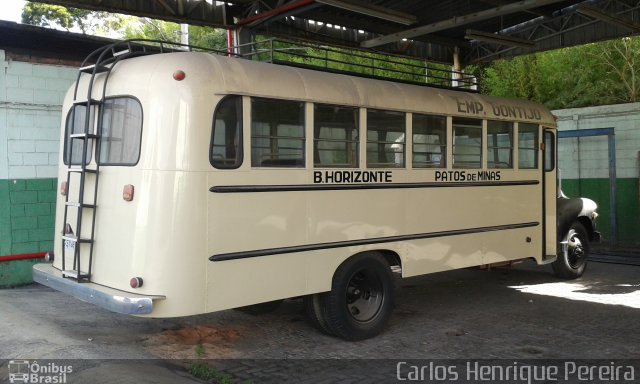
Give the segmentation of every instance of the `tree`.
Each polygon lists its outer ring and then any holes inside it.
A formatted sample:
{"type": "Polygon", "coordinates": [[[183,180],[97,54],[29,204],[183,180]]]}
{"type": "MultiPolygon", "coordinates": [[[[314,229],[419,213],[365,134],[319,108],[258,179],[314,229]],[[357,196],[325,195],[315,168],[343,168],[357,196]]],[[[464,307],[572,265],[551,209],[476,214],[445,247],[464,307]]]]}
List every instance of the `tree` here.
{"type": "Polygon", "coordinates": [[[540,102],[552,109],[579,107],[640,101],[640,38],[625,38],[605,42],[589,44],[528,55],[505,60],[499,60],[483,66],[474,66],[470,69],[481,79],[482,92],[498,96],[524,98],[540,102]]]}
{"type": "Polygon", "coordinates": [[[622,39],[607,42],[600,45],[597,53],[604,71],[608,73],[607,84],[610,88],[617,91],[612,95],[618,102],[635,102],[639,101],[640,93],[640,39],[627,37],[622,39]]]}
{"type": "Polygon", "coordinates": [[[58,26],[68,30],[78,28],[83,34],[92,33],[97,33],[120,28],[121,17],[117,15],[104,12],[91,11],[77,8],[67,7],[31,2],[26,2],[21,17],[22,23],[39,26],[52,27],[58,26]]]}
{"type": "MultiPolygon", "coordinates": [[[[93,11],[75,8],[31,2],[27,2],[23,8],[22,17],[22,23],[40,26],[53,27],[59,26],[67,30],[77,28],[84,34],[96,34],[105,36],[118,37],[126,39],[144,39],[180,42],[180,24],[158,20],[93,11]]],[[[196,46],[213,49],[226,50],[226,37],[223,30],[206,27],[189,26],[190,44],[196,46]]]]}
{"type": "MultiPolygon", "coordinates": [[[[179,43],[181,30],[180,24],[152,19],[127,16],[123,22],[120,31],[125,39],[143,39],[169,41],[179,43]]],[[[224,30],[207,27],[192,26],[190,25],[188,29],[189,33],[189,45],[217,50],[226,50],[226,36],[224,30]]]]}

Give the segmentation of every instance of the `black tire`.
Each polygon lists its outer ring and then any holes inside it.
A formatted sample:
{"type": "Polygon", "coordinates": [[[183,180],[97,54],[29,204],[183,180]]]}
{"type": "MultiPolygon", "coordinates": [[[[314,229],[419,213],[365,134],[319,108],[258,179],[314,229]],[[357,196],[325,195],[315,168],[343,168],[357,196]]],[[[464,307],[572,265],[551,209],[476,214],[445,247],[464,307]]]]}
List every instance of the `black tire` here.
{"type": "Polygon", "coordinates": [[[263,314],[270,313],[276,310],[280,306],[284,299],[272,301],[251,305],[242,307],[234,308],[234,310],[251,315],[257,316],[263,314]]]}
{"type": "Polygon", "coordinates": [[[328,335],[333,335],[328,327],[326,320],[325,321],[323,310],[321,304],[322,296],[327,294],[325,292],[320,294],[316,294],[305,296],[303,300],[305,314],[307,318],[311,325],[312,325],[321,332],[328,335]]]}
{"type": "Polygon", "coordinates": [[[378,335],[384,328],[391,314],[394,304],[394,283],[390,267],[384,257],[377,253],[367,253],[350,258],[339,267],[333,277],[331,291],[320,297],[320,303],[328,330],[334,335],[346,340],[352,341],[363,340],[378,335]]]}
{"type": "Polygon", "coordinates": [[[589,238],[586,230],[582,224],[577,222],[573,222],[563,240],[566,244],[560,244],[557,260],[551,264],[556,276],[565,279],[575,279],[581,277],[586,268],[590,250],[589,243],[589,238]]]}

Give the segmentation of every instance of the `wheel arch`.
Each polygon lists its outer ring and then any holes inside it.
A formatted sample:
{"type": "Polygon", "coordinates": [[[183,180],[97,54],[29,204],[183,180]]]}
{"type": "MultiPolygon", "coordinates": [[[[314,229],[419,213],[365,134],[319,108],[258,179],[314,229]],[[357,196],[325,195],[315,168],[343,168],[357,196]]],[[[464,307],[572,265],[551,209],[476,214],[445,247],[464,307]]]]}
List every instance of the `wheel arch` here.
{"type": "Polygon", "coordinates": [[[363,255],[372,254],[378,254],[382,256],[386,260],[390,267],[395,266],[402,268],[402,261],[400,255],[395,251],[388,249],[368,249],[370,250],[361,251],[354,254],[346,258],[340,265],[355,257],[359,257],[363,255]]]}
{"type": "Polygon", "coordinates": [[[584,227],[586,230],[590,241],[594,240],[595,229],[592,222],[588,217],[584,216],[577,216],[576,221],[580,222],[584,227]]]}

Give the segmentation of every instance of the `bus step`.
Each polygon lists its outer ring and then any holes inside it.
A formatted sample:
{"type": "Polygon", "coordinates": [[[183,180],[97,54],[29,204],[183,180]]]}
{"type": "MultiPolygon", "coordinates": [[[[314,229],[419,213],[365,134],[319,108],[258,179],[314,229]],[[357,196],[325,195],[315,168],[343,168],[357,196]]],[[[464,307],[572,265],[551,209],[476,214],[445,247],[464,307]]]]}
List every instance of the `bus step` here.
{"type": "Polygon", "coordinates": [[[74,236],[62,236],[62,239],[68,241],[79,243],[86,243],[88,244],[93,243],[93,239],[83,238],[78,238],[74,236]]]}
{"type": "Polygon", "coordinates": [[[83,279],[87,279],[89,278],[89,274],[85,272],[80,272],[80,275],[77,270],[63,270],[62,272],[62,276],[65,277],[69,277],[78,280],[83,279]]]}
{"type": "Polygon", "coordinates": [[[72,139],[95,139],[99,138],[99,135],[95,134],[85,133],[75,133],[77,134],[72,134],[68,136],[72,139]]]}
{"type": "Polygon", "coordinates": [[[97,170],[93,169],[84,168],[80,167],[70,167],[69,169],[68,167],[68,172],[72,172],[83,173],[83,172],[90,173],[97,173],[97,170]]]}
{"type": "Polygon", "coordinates": [[[90,99],[88,100],[82,100],[74,101],[73,105],[88,105],[86,104],[93,105],[97,105],[101,103],[101,101],[96,99],[90,99]]]}
{"type": "Polygon", "coordinates": [[[96,207],[96,205],[94,204],[84,204],[86,203],[81,204],[77,202],[66,202],[65,205],[69,207],[73,207],[80,208],[80,207],[85,208],[90,208],[92,209],[96,207]]]}

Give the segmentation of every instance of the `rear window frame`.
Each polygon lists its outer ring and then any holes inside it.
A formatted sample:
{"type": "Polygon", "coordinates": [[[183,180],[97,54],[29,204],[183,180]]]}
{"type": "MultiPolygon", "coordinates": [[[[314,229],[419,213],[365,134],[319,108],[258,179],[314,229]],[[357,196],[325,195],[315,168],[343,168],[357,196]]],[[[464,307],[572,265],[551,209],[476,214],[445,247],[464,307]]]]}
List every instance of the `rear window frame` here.
{"type": "Polygon", "coordinates": [[[132,95],[112,95],[104,98],[103,102],[100,105],[100,112],[98,124],[98,133],[100,137],[97,142],[101,145],[96,145],[96,163],[100,166],[118,166],[131,167],[136,166],[139,162],[141,157],[142,139],[144,127],[144,111],[140,99],[132,95]],[[114,99],[131,99],[136,101],[139,105],[141,114],[140,119],[140,144],[138,147],[138,151],[136,161],[132,163],[112,163],[102,162],[100,159],[102,142],[103,136],[102,132],[103,128],[104,110],[105,112],[104,106],[107,101],[114,99]]]}

